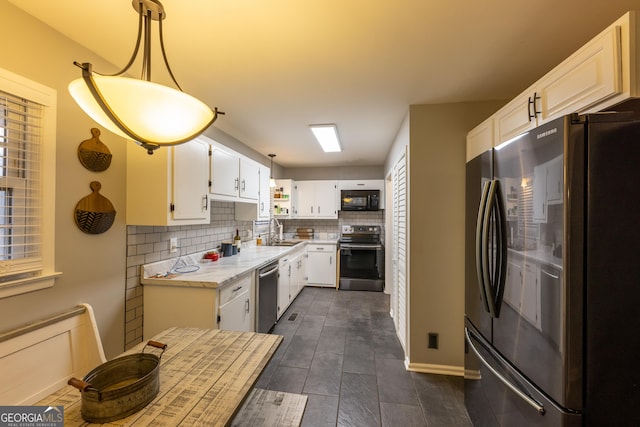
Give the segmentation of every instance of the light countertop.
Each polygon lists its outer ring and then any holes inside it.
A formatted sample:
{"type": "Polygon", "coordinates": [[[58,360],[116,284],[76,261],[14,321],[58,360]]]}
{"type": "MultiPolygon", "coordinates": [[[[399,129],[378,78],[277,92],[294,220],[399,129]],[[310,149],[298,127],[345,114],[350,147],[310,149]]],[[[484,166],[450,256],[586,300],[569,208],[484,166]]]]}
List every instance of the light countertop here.
{"type": "Polygon", "coordinates": [[[294,246],[265,246],[243,245],[237,255],[222,258],[212,262],[201,262],[203,252],[157,262],[141,266],[141,284],[146,285],[161,285],[195,287],[218,288],[240,277],[266,265],[275,260],[287,254],[304,248],[307,243],[324,244],[337,244],[337,239],[317,239],[304,241],[294,246]]]}

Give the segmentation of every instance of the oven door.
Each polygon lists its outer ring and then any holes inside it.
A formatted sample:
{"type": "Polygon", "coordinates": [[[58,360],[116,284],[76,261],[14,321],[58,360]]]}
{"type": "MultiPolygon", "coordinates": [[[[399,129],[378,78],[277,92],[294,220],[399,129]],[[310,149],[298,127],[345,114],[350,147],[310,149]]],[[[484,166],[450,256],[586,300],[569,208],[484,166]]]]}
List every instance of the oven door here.
{"type": "Polygon", "coordinates": [[[341,243],[340,248],[340,285],[341,289],[352,290],[370,290],[381,291],[384,287],[384,249],[382,245],[378,244],[369,244],[341,243]]]}

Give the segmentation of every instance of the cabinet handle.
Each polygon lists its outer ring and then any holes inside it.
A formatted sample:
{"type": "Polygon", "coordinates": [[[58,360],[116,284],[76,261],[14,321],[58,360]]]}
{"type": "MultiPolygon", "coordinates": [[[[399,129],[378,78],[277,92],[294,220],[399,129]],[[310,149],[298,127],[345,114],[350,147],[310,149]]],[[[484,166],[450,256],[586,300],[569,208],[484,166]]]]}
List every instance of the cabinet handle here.
{"type": "Polygon", "coordinates": [[[242,189],[244,192],[246,188],[246,184],[245,180],[242,180],[242,189]]]}
{"type": "Polygon", "coordinates": [[[330,256],[330,265],[332,265],[332,256],[330,256]]]}
{"type": "Polygon", "coordinates": [[[233,294],[234,293],[242,289],[242,287],[240,286],[232,290],[233,294]]]}
{"type": "Polygon", "coordinates": [[[239,190],[239,178],[236,178],[234,181],[234,186],[236,191],[239,190]]]}
{"type": "Polygon", "coordinates": [[[208,210],[208,195],[206,195],[203,197],[204,201],[204,209],[205,211],[208,210]]]}
{"type": "Polygon", "coordinates": [[[318,206],[318,213],[319,215],[321,211],[321,207],[319,206],[318,206]]]}
{"type": "Polygon", "coordinates": [[[314,208],[315,207],[311,206],[311,211],[312,215],[314,212],[314,208]]]}
{"type": "Polygon", "coordinates": [[[540,98],[540,96],[536,93],[538,92],[534,92],[534,96],[528,98],[528,115],[529,121],[531,121],[536,118],[537,115],[541,114],[541,111],[537,111],[536,107],[536,103],[540,98]]]}
{"type": "Polygon", "coordinates": [[[250,302],[248,298],[245,302],[245,307],[246,313],[249,313],[250,311],[250,302]]]}

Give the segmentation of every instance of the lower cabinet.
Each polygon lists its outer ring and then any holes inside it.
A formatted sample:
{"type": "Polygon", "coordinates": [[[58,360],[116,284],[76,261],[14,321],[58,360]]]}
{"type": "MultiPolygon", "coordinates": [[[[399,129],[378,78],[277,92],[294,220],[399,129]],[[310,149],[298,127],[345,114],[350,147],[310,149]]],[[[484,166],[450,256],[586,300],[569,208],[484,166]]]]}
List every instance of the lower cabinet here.
{"type": "Polygon", "coordinates": [[[277,318],[279,319],[286,310],[290,304],[300,292],[306,283],[306,260],[304,247],[282,257],[279,261],[278,294],[278,303],[277,318]]]}
{"type": "Polygon", "coordinates": [[[307,248],[307,284],[313,286],[317,286],[336,287],[337,252],[337,244],[309,244],[307,248]]]}
{"type": "Polygon", "coordinates": [[[252,327],[251,314],[252,310],[251,303],[251,289],[252,275],[248,275],[234,283],[226,286],[220,290],[219,321],[218,327],[223,330],[246,331],[253,331],[252,327]]]}
{"type": "Polygon", "coordinates": [[[189,327],[246,331],[253,331],[255,311],[253,301],[253,272],[251,272],[218,289],[214,288],[147,284],[144,285],[144,315],[143,336],[146,340],[169,327],[189,327]]]}

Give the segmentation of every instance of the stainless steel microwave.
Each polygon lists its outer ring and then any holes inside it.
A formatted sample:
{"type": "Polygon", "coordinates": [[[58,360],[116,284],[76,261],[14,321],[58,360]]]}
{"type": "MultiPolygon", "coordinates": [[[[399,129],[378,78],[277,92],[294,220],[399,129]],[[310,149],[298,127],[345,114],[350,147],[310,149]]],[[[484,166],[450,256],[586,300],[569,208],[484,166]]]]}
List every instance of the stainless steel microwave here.
{"type": "Polygon", "coordinates": [[[380,202],[380,190],[341,190],[341,210],[346,211],[378,211],[380,208],[379,204],[380,202]]]}

